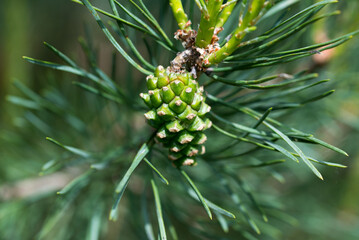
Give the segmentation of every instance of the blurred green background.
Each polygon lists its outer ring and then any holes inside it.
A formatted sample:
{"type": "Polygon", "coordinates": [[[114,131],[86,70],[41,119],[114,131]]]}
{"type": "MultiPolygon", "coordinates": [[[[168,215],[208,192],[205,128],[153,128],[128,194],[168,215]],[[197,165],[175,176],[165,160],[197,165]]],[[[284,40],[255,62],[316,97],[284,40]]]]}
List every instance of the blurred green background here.
{"type": "MultiPolygon", "coordinates": [[[[108,57],[112,49],[98,29],[92,18],[84,8],[68,1],[28,0],[0,0],[0,181],[0,203],[11,207],[11,203],[28,196],[24,189],[18,189],[14,192],[7,189],[16,188],[18,182],[36,178],[43,164],[51,158],[58,149],[51,144],[45,141],[46,134],[30,123],[33,116],[23,108],[11,104],[5,99],[8,94],[20,94],[12,85],[14,80],[21,81],[36,92],[42,91],[45,86],[51,84],[48,79],[66,78],[66,81],[56,81],[59,91],[77,91],[71,90],[71,76],[31,65],[20,58],[24,55],[47,60],[57,59],[42,44],[43,40],[50,43],[84,64],[86,64],[78,42],[78,37],[83,36],[86,29],[91,29],[91,35],[94,43],[100,51],[100,64],[106,72],[110,71],[106,63],[108,57]]],[[[289,116],[287,122],[300,129],[313,132],[320,138],[343,149],[349,154],[348,158],[320,149],[309,149],[329,161],[334,161],[347,165],[348,169],[320,168],[325,180],[321,181],[308,171],[292,167],[294,174],[283,185],[275,186],[283,199],[288,213],[298,220],[295,228],[284,223],[278,227],[284,232],[284,239],[359,239],[359,117],[359,37],[355,38],[332,51],[328,51],[307,60],[300,66],[320,73],[321,77],[331,79],[336,92],[328,98],[312,104],[289,116]]],[[[317,24],[310,31],[310,37],[315,41],[322,41],[359,29],[359,0],[342,0],[330,7],[341,10],[342,14],[317,24]]],[[[3,218],[0,211],[0,224],[5,227],[7,222],[15,219],[3,218]]],[[[68,100],[73,104],[80,104],[75,97],[68,100]]],[[[48,124],[59,124],[58,129],[68,128],[54,121],[48,124]]],[[[65,130],[63,139],[72,137],[65,130]]],[[[95,1],[99,6],[105,1],[95,1]]]]}

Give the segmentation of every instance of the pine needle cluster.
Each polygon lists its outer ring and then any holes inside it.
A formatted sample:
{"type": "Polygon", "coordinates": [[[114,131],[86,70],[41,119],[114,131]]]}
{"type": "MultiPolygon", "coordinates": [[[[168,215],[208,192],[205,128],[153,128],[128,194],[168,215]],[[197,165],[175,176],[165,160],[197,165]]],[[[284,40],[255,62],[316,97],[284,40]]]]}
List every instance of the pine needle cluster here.
{"type": "MultiPolygon", "coordinates": [[[[298,163],[298,168],[305,167],[320,179],[324,178],[317,168],[321,165],[341,168],[345,165],[315,158],[306,152],[308,144],[316,145],[347,156],[344,151],[308,133],[293,127],[286,120],[286,116],[310,103],[329,96],[334,92],[326,83],[330,80],[318,78],[318,74],[303,70],[296,72],[286,72],[285,64],[331,49],[351,39],[358,31],[320,43],[303,45],[295,41],[314,23],[338,14],[338,11],[322,13],[323,8],[336,2],[332,0],[320,1],[294,12],[289,9],[299,1],[287,0],[278,1],[264,0],[183,0],[155,1],[155,6],[142,0],[109,0],[109,11],[96,7],[87,0],[72,0],[86,7],[116,51],[111,58],[112,71],[109,75],[99,68],[97,53],[90,39],[80,41],[90,67],[85,68],[50,44],[44,43],[63,63],[58,63],[24,57],[28,62],[78,76],[71,87],[80,89],[62,91],[52,86],[43,94],[38,94],[19,82],[14,83],[24,97],[9,96],[7,100],[30,110],[29,121],[48,136],[47,140],[59,147],[60,153],[42,166],[41,174],[49,176],[73,169],[75,177],[54,195],[52,191],[30,200],[33,205],[43,206],[42,212],[19,213],[26,222],[31,221],[38,227],[21,226],[17,239],[37,238],[42,239],[86,239],[136,239],[281,239],[276,227],[280,221],[296,223],[277,203],[276,194],[270,191],[258,191],[266,187],[271,188],[270,179],[284,182],[283,173],[290,173],[285,164],[298,163]],[[69,102],[68,96],[78,95],[77,104],[69,102]],[[177,93],[173,93],[182,82],[185,77],[187,82],[177,93]],[[166,84],[160,85],[161,75],[166,80],[166,84]],[[186,105],[190,109],[184,114],[186,105]],[[181,146],[181,139],[187,140],[181,146]],[[145,125],[145,117],[150,125],[145,125]],[[91,124],[87,119],[95,119],[91,124]]],[[[5,240],[13,235],[5,230],[5,240]]]]}

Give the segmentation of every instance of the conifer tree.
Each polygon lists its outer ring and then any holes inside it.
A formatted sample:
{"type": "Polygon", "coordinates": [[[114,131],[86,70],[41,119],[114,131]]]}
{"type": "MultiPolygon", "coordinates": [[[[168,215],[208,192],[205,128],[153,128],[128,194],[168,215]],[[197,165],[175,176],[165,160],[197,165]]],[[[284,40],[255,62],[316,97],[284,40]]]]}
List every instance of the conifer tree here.
{"type": "MultiPolygon", "coordinates": [[[[297,0],[176,0],[147,2],[143,0],[110,0],[107,10],[95,6],[88,0],[72,0],[88,10],[103,32],[109,44],[116,50],[111,59],[111,74],[107,73],[99,67],[97,52],[90,38],[79,40],[87,59],[89,68],[82,67],[74,60],[49,43],[44,45],[60,59],[57,63],[25,57],[28,62],[79,76],[68,91],[52,87],[42,96],[18,82],[14,83],[25,97],[9,96],[11,102],[29,108],[34,114],[28,119],[46,134],[48,140],[59,148],[60,153],[42,166],[41,174],[50,176],[73,168],[76,176],[58,191],[56,197],[52,192],[31,200],[37,206],[22,213],[23,225],[17,239],[196,239],[280,239],[276,221],[293,222],[291,217],[275,203],[276,194],[263,190],[270,187],[267,182],[269,178],[283,182],[283,172],[291,174],[286,165],[295,162],[297,168],[306,168],[318,178],[324,179],[317,166],[321,165],[341,168],[345,165],[311,157],[307,145],[315,145],[332,150],[338,154],[347,155],[344,151],[309,133],[293,127],[290,122],[286,122],[286,116],[314,101],[330,96],[335,91],[327,87],[328,80],[304,69],[287,72],[286,64],[333,48],[351,39],[357,31],[324,42],[313,44],[301,44],[301,36],[312,24],[340,13],[336,11],[321,12],[329,5],[334,4],[335,0],[319,1],[295,12],[297,0]],[[32,223],[40,228],[29,229],[32,223]],[[86,119],[97,119],[90,123],[86,119]],[[76,93],[79,97],[75,103],[76,93]]],[[[11,234],[2,226],[6,234],[4,239],[10,239],[11,234]]]]}

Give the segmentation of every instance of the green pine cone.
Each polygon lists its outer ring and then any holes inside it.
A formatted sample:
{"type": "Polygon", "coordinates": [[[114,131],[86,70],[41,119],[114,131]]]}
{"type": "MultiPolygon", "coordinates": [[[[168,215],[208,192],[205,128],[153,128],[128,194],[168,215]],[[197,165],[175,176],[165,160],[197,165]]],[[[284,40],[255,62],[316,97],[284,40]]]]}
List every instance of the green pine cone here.
{"type": "Polygon", "coordinates": [[[146,76],[148,93],[140,93],[141,98],[150,109],[145,115],[148,122],[151,126],[157,129],[156,139],[169,149],[169,158],[173,163],[177,167],[188,165],[192,166],[196,164],[196,156],[205,152],[205,148],[203,145],[207,138],[203,131],[211,127],[212,123],[205,115],[210,111],[210,107],[205,102],[205,98],[203,95],[203,87],[199,87],[198,83],[189,72],[179,73],[171,72],[170,68],[166,69],[159,65],[153,75],[146,76]]]}

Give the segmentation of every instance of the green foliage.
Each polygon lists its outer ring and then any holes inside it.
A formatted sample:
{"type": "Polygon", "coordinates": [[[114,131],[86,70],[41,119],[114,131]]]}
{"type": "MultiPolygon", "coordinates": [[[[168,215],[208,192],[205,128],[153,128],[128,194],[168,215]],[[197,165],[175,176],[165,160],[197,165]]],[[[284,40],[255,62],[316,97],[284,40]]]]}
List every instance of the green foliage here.
{"type": "Polygon", "coordinates": [[[327,80],[318,78],[318,74],[301,71],[294,74],[282,73],[285,64],[335,47],[352,38],[359,30],[322,43],[303,45],[294,43],[296,37],[317,21],[336,15],[337,11],[321,14],[322,8],[336,1],[321,1],[292,14],[287,9],[298,1],[182,1],[170,1],[178,26],[184,30],[189,30],[186,19],[193,21],[192,26],[201,25],[197,46],[206,47],[211,41],[214,32],[204,30],[220,24],[225,29],[220,34],[219,50],[206,56],[209,62],[197,81],[205,87],[208,103],[212,108],[209,117],[214,126],[208,131],[207,153],[198,157],[198,166],[191,168],[174,168],[167,158],[166,149],[153,141],[156,131],[144,125],[143,115],[146,107],[138,96],[145,86],[145,75],[153,74],[159,61],[168,64],[181,49],[169,36],[177,30],[163,22],[170,18],[168,1],[160,1],[166,10],[155,15],[142,0],[121,3],[115,0],[109,0],[111,12],[95,7],[87,0],[75,1],[88,9],[104,33],[107,39],[125,60],[118,64],[116,54],[111,58],[111,77],[99,68],[97,61],[97,53],[91,44],[91,39],[79,40],[89,62],[88,70],[50,44],[44,43],[64,64],[24,57],[29,62],[78,76],[72,83],[83,91],[61,91],[55,84],[42,94],[37,93],[18,82],[14,84],[23,96],[8,96],[9,101],[29,110],[26,119],[47,136],[49,141],[59,148],[49,161],[42,166],[41,174],[51,176],[74,169],[76,175],[55,195],[53,191],[20,200],[0,209],[0,216],[11,216],[13,212],[12,204],[41,206],[41,212],[34,214],[32,209],[14,215],[14,219],[22,219],[17,233],[13,233],[14,220],[8,223],[12,228],[7,228],[6,224],[1,224],[5,239],[84,239],[110,239],[109,234],[120,225],[127,239],[155,239],[157,235],[161,239],[215,239],[280,239],[282,235],[277,221],[296,224],[279,203],[277,194],[270,191],[262,191],[273,178],[282,183],[286,174],[292,174],[286,165],[304,163],[318,178],[324,179],[318,169],[318,165],[346,168],[341,164],[315,158],[305,145],[309,144],[323,147],[343,155],[348,155],[344,151],[319,139],[312,134],[287,125],[287,116],[311,103],[331,95],[333,91],[327,80]],[[196,16],[195,4],[199,7],[200,19],[186,17],[184,7],[189,8],[196,16]],[[71,102],[67,97],[79,94],[78,103],[71,102]],[[110,19],[107,27],[99,13],[110,19]],[[120,64],[122,72],[120,77],[115,73],[120,64]],[[37,227],[25,226],[25,222],[31,222],[37,227]],[[108,221],[108,215],[110,220],[117,220],[118,226],[108,221]],[[145,34],[143,41],[138,39],[140,34],[145,34]],[[224,233],[218,232],[217,226],[221,227],[224,233]],[[238,26],[238,17],[244,23],[238,26]]]}

